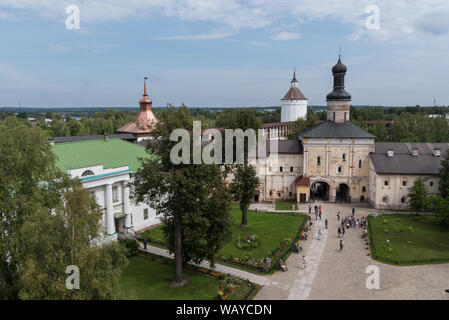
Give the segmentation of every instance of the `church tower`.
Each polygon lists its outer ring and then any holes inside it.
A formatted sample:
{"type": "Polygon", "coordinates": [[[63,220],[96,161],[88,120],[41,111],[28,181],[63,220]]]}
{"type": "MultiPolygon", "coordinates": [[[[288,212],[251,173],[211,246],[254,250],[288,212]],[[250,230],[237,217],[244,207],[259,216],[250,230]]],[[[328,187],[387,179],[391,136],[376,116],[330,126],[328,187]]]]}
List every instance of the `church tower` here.
{"type": "Polygon", "coordinates": [[[334,85],[333,86],[333,91],[326,96],[327,104],[327,120],[333,121],[339,123],[349,121],[351,94],[347,92],[344,88],[345,88],[344,81],[347,68],[341,61],[341,57],[340,55],[337,63],[332,69],[334,85]]]}
{"type": "Polygon", "coordinates": [[[291,81],[291,87],[284,97],[281,100],[281,122],[286,122],[295,121],[299,118],[306,119],[307,115],[307,100],[299,89],[298,84],[296,77],[296,71],[294,70],[293,78],[291,81]]]}

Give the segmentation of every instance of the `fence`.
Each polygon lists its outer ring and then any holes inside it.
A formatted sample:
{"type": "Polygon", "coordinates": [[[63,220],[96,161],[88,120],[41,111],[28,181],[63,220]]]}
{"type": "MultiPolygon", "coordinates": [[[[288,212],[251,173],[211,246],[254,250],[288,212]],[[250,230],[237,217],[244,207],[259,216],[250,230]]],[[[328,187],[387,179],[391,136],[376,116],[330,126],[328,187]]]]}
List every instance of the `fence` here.
{"type": "Polygon", "coordinates": [[[449,262],[449,257],[441,258],[418,259],[404,260],[397,260],[386,257],[384,257],[377,255],[374,237],[371,225],[374,218],[373,216],[368,216],[368,223],[367,230],[368,228],[369,241],[371,249],[371,254],[372,258],[379,261],[397,265],[416,264],[430,263],[437,262],[449,262]]]}

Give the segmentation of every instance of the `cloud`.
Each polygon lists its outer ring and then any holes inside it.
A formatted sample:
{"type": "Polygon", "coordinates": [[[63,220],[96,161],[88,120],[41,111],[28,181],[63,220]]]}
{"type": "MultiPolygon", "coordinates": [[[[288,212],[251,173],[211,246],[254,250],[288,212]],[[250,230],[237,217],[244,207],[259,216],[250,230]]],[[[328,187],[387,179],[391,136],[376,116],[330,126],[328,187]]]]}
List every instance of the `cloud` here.
{"type": "Polygon", "coordinates": [[[270,47],[270,44],[266,42],[262,41],[250,41],[247,43],[254,46],[265,47],[270,47]]]}
{"type": "Polygon", "coordinates": [[[64,52],[68,52],[72,51],[72,48],[68,46],[60,44],[54,44],[54,43],[49,45],[49,49],[53,51],[64,52]]]}
{"type": "Polygon", "coordinates": [[[169,36],[159,37],[154,37],[150,39],[152,40],[213,40],[226,38],[234,35],[236,33],[204,33],[202,34],[180,35],[169,36]]]}
{"type": "Polygon", "coordinates": [[[287,32],[281,32],[277,34],[276,34],[271,37],[272,40],[279,41],[292,40],[300,38],[300,34],[299,33],[287,32]]]}
{"type": "MultiPolygon", "coordinates": [[[[393,1],[389,0],[279,0],[275,1],[265,0],[129,0],[125,1],[109,0],[76,0],[80,9],[81,29],[86,24],[94,24],[131,19],[147,19],[165,17],[178,19],[182,21],[211,23],[213,27],[229,29],[233,32],[238,32],[245,29],[261,29],[286,24],[299,26],[304,23],[324,20],[348,25],[353,40],[367,38],[382,41],[415,43],[429,41],[429,37],[437,37],[449,35],[446,23],[447,17],[441,13],[449,11],[449,4],[448,0],[428,0],[424,1],[400,0],[393,1]],[[369,15],[366,11],[367,7],[374,4],[379,7],[380,19],[380,30],[368,30],[365,26],[365,22],[369,15]]],[[[6,13],[10,17],[15,14],[20,17],[25,17],[29,14],[37,14],[43,18],[64,21],[66,17],[64,8],[74,0],[0,0],[0,12],[6,13]]],[[[274,38],[283,38],[275,35],[274,38]]]]}

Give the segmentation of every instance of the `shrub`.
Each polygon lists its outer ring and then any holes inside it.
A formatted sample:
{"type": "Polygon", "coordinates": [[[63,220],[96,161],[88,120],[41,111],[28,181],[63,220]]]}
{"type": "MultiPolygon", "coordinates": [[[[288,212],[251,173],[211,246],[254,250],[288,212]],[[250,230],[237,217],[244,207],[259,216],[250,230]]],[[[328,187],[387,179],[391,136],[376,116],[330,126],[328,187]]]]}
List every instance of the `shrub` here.
{"type": "Polygon", "coordinates": [[[138,254],[139,252],[139,245],[137,241],[133,239],[124,239],[126,240],[122,240],[121,243],[127,250],[127,257],[130,257],[138,254]]]}

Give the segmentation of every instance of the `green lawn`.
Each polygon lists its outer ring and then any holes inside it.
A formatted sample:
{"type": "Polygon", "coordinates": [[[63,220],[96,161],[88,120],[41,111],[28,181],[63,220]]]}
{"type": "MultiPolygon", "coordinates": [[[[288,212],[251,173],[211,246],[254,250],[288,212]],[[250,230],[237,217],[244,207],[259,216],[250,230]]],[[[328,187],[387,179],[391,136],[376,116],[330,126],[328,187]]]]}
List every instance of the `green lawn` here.
{"type": "Polygon", "coordinates": [[[433,216],[399,215],[385,215],[374,218],[369,216],[369,223],[371,224],[378,260],[385,262],[382,258],[392,259],[396,261],[401,265],[405,265],[422,264],[422,263],[414,263],[413,260],[424,259],[428,259],[449,258],[449,229],[443,227],[438,224],[433,216]]]}
{"type": "MultiPolygon", "coordinates": [[[[184,286],[176,288],[171,287],[174,273],[174,268],[172,264],[164,264],[146,259],[141,257],[130,257],[129,264],[122,274],[120,282],[123,299],[150,300],[209,300],[216,299],[217,293],[219,289],[219,281],[215,278],[196,271],[189,268],[184,268],[183,273],[183,277],[187,282],[184,286]]],[[[232,295],[227,299],[231,300],[242,299],[250,292],[251,288],[243,281],[240,287],[234,291],[232,295]]],[[[252,298],[260,287],[256,285],[257,289],[252,296],[252,298]]]]}
{"type": "Polygon", "coordinates": [[[298,210],[298,207],[296,201],[276,201],[275,204],[275,209],[278,210],[287,210],[292,211],[292,205],[294,205],[294,209],[297,210],[298,210]]]}
{"type": "MultiPolygon", "coordinates": [[[[231,228],[232,240],[228,243],[219,251],[218,255],[227,258],[233,257],[238,258],[249,255],[254,259],[267,257],[281,242],[284,238],[294,240],[298,232],[299,228],[307,216],[302,214],[293,214],[272,213],[248,211],[248,227],[244,230],[240,227],[241,219],[241,210],[233,204],[231,213],[233,224],[231,228]],[[248,249],[239,249],[236,244],[240,238],[242,242],[247,235],[256,235],[260,242],[259,247],[248,249]]],[[[149,231],[150,237],[159,241],[163,241],[162,225],[149,231]]],[[[220,260],[216,262],[222,263],[220,260]]]]}

